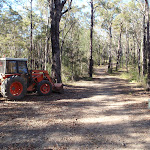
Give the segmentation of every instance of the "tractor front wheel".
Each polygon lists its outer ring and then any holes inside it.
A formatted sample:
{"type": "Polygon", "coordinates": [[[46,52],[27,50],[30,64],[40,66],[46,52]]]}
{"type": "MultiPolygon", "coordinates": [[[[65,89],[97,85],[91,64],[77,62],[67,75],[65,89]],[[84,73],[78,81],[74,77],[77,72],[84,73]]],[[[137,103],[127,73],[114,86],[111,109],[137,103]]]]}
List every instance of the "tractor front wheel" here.
{"type": "Polygon", "coordinates": [[[2,82],[1,89],[1,93],[3,96],[4,97],[12,100],[16,100],[14,99],[18,100],[22,98],[23,98],[26,93],[27,87],[27,85],[23,78],[22,78],[19,76],[13,76],[9,78],[7,78],[2,82]]]}
{"type": "Polygon", "coordinates": [[[44,81],[39,82],[37,86],[37,91],[39,95],[43,96],[50,95],[50,94],[52,91],[52,86],[50,82],[46,80],[42,80],[44,81]]]}

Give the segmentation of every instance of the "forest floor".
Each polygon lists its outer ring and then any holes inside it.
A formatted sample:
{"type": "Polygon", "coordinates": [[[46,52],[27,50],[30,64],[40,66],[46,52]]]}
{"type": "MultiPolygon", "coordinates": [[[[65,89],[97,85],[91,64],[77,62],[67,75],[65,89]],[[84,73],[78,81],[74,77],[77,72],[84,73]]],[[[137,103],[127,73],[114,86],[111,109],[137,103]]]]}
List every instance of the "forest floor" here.
{"type": "Polygon", "coordinates": [[[42,150],[83,150],[87,149],[92,150],[113,150],[111,149],[120,150],[126,149],[131,150],[150,150],[150,111],[148,108],[148,100],[150,97],[150,93],[144,91],[141,87],[136,84],[132,84],[127,81],[122,79],[118,76],[110,75],[106,74],[106,67],[95,68],[95,74],[92,81],[80,81],[64,86],[65,91],[64,94],[58,94],[53,92],[51,96],[47,96],[27,95],[24,99],[17,101],[8,101],[0,97],[0,149],[3,150],[7,149],[10,150],[35,150],[33,149],[42,150]]]}

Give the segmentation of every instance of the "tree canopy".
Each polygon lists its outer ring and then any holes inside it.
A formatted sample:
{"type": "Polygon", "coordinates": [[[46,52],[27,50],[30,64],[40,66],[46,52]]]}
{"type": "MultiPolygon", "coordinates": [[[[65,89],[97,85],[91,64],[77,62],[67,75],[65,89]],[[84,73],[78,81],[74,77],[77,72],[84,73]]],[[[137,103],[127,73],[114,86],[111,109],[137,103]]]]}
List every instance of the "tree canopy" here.
{"type": "Polygon", "coordinates": [[[31,68],[38,69],[46,69],[61,83],[61,77],[63,81],[73,79],[77,79],[84,76],[88,76],[89,70],[89,64],[92,57],[93,61],[93,65],[98,65],[108,64],[108,71],[112,72],[115,67],[117,69],[125,67],[128,73],[131,68],[138,73],[138,78],[142,79],[147,77],[148,72],[149,52],[149,31],[147,30],[149,26],[149,6],[148,1],[140,0],[125,1],[121,0],[93,0],[93,2],[89,0],[86,4],[80,6],[80,0],[76,1],[72,0],[59,0],[55,1],[51,0],[32,0],[28,1],[6,0],[0,0],[0,57],[25,57],[29,59],[29,64],[32,63],[31,68]],[[93,24],[91,21],[91,3],[93,3],[93,24]],[[90,40],[91,32],[92,31],[92,40],[90,40]],[[92,54],[90,50],[92,44],[92,54]],[[91,26],[92,30],[90,32],[91,26]]]}

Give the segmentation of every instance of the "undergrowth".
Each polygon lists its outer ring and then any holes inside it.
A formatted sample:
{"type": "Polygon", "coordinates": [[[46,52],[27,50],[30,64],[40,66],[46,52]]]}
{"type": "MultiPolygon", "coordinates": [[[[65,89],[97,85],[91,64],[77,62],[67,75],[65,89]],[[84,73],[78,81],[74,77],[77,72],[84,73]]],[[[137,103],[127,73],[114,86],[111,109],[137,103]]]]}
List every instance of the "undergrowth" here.
{"type": "Polygon", "coordinates": [[[135,67],[131,67],[133,66],[129,67],[129,71],[127,72],[125,68],[121,68],[117,71],[114,71],[113,73],[114,75],[118,74],[122,79],[125,79],[132,83],[137,83],[144,87],[145,89],[146,87],[147,79],[147,75],[144,77],[143,75],[139,75],[138,69],[135,67]]]}

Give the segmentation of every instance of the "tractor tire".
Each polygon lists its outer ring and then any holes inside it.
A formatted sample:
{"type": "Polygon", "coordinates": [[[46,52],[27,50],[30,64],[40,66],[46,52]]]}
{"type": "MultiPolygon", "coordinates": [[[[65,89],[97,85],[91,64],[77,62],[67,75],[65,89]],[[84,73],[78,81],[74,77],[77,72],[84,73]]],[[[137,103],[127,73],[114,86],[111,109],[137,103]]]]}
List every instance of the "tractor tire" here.
{"type": "Polygon", "coordinates": [[[17,100],[22,99],[25,95],[27,91],[27,85],[24,79],[19,76],[12,76],[9,78],[7,78],[2,82],[1,87],[1,92],[2,96],[11,100],[17,100]]]}
{"type": "Polygon", "coordinates": [[[46,80],[42,80],[42,81],[38,83],[37,88],[37,93],[41,96],[46,96],[51,94],[52,90],[52,86],[50,82],[46,80]]]}

